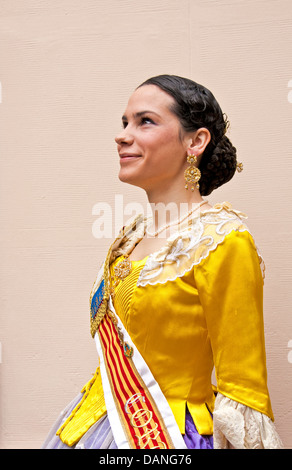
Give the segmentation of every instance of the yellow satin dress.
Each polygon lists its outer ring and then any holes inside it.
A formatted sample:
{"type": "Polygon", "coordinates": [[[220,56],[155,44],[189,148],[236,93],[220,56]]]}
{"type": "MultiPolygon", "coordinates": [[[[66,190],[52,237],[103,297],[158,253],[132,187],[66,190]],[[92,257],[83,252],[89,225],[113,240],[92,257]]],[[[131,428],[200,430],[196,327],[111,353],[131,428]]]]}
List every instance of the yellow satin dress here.
{"type": "MultiPolygon", "coordinates": [[[[148,257],[140,261],[132,261],[132,272],[115,286],[113,301],[117,313],[146,362],[170,405],[181,433],[185,433],[185,416],[187,407],[200,434],[213,434],[213,423],[211,414],[214,409],[215,397],[212,381],[212,371],[215,366],[217,391],[229,398],[261,412],[274,419],[267,385],[263,314],[263,277],[258,254],[253,238],[248,231],[232,230],[206,257],[184,274],[170,281],[138,285],[137,281],[148,257]]],[[[75,410],[59,431],[60,438],[69,445],[73,445],[93,422],[106,413],[99,370],[85,387],[83,403],[75,410]],[[95,399],[98,393],[99,404],[95,399]]],[[[114,268],[123,258],[122,254],[110,265],[110,274],[115,282],[114,268]]]]}
{"type": "MultiPolygon", "coordinates": [[[[133,272],[117,285],[114,303],[116,311],[160,386],[173,412],[181,433],[185,432],[185,411],[187,406],[200,434],[212,434],[213,424],[210,413],[214,408],[215,397],[211,379],[213,368],[215,366],[217,384],[217,391],[232,399],[257,410],[273,418],[267,383],[263,315],[263,279],[256,248],[249,232],[232,231],[207,258],[184,275],[166,283],[142,286],[136,285],[139,274],[145,263],[147,258],[138,262],[133,262],[133,272]]],[[[112,265],[111,270],[120,261],[119,257],[112,265]]]]}

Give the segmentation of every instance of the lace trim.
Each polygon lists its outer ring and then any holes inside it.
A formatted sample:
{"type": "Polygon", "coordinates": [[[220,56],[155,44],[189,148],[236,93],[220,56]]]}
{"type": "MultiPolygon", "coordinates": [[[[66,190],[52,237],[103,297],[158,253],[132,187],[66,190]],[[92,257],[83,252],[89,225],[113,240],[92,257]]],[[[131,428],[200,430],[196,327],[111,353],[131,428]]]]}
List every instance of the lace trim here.
{"type": "MultiPolygon", "coordinates": [[[[242,232],[246,231],[250,233],[248,227],[242,222],[241,218],[246,218],[246,215],[232,209],[227,203],[214,205],[214,209],[203,212],[198,216],[191,220],[188,226],[168,239],[166,245],[157,252],[150,254],[141,272],[137,282],[137,286],[142,286],[160,284],[175,280],[177,277],[181,277],[204,259],[222,243],[227,235],[234,231],[242,232]]],[[[258,254],[260,266],[262,271],[263,281],[265,276],[265,267],[263,259],[255,246],[258,254]]]]}
{"type": "MultiPolygon", "coordinates": [[[[233,231],[237,231],[242,232],[247,231],[250,233],[247,228],[243,229],[232,228],[230,231],[226,232],[224,238],[217,243],[211,247],[198,259],[188,264],[187,264],[185,268],[178,271],[170,276],[163,278],[159,278],[159,272],[151,273],[149,271],[155,271],[158,267],[162,273],[163,266],[162,263],[158,266],[155,259],[153,260],[151,254],[145,264],[144,271],[142,270],[140,274],[140,278],[138,279],[137,286],[153,285],[158,284],[164,284],[169,281],[174,281],[178,277],[182,277],[196,265],[199,265],[203,259],[207,258],[212,251],[215,251],[218,246],[223,243],[225,237],[233,231]],[[150,281],[151,277],[155,277],[155,281],[150,281]]],[[[180,260],[174,258],[176,257],[175,250],[173,250],[170,255],[166,255],[165,263],[170,260],[175,261],[178,265],[180,260]]],[[[176,251],[178,256],[186,255],[186,251],[181,250],[181,252],[176,251]]],[[[198,243],[199,247],[200,242],[205,240],[201,239],[198,243]]]]}
{"type": "Polygon", "coordinates": [[[230,399],[219,393],[218,392],[215,402],[215,407],[213,415],[213,436],[215,449],[284,449],[283,444],[277,432],[274,424],[269,417],[255,410],[230,399]]]}

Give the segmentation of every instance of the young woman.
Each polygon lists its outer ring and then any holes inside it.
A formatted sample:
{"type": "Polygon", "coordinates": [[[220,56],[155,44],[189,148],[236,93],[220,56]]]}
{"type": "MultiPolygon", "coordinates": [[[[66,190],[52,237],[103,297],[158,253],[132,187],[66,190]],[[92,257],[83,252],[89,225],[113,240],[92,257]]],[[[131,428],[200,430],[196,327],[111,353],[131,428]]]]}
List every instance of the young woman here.
{"type": "Polygon", "coordinates": [[[263,290],[264,264],[245,222],[246,216],[225,202],[211,206],[203,197],[231,179],[237,169],[242,169],[236,158],[236,150],[226,135],[228,122],[212,93],[204,87],[190,80],[176,76],[162,75],[148,80],[138,87],[130,98],[122,120],[123,130],[116,138],[120,164],[119,180],[144,189],[152,210],[152,218],[140,215],[123,228],[111,246],[95,282],[90,296],[91,314],[91,333],[96,342],[100,363],[94,376],[61,415],[44,443],[43,448],[107,448],[111,449],[202,448],[281,448],[282,444],[273,424],[273,416],[267,384],[263,316],[263,290]],[[212,384],[212,372],[215,365],[216,387],[212,384]]]}

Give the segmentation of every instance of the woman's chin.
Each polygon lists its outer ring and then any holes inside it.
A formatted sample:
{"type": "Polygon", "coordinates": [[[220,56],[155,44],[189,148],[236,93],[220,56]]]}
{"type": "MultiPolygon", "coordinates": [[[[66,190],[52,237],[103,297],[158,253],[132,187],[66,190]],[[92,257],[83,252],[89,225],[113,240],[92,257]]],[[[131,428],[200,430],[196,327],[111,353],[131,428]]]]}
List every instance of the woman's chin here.
{"type": "Polygon", "coordinates": [[[131,172],[126,172],[122,170],[121,170],[118,175],[118,177],[121,182],[137,186],[139,186],[138,182],[138,178],[136,177],[132,174],[129,173],[131,172]]]}
{"type": "Polygon", "coordinates": [[[147,191],[147,188],[145,180],[140,178],[140,179],[133,177],[135,176],[126,175],[121,173],[121,174],[118,175],[120,181],[137,187],[144,190],[145,191],[147,191]]]}

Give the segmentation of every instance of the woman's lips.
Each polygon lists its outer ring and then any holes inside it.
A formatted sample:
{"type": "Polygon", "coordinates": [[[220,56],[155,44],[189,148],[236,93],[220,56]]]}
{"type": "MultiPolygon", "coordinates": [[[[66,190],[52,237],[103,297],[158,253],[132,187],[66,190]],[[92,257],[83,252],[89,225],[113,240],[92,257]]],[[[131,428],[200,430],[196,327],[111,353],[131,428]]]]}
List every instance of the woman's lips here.
{"type": "Polygon", "coordinates": [[[136,159],[141,157],[141,155],[133,154],[128,154],[124,153],[126,154],[120,154],[120,160],[125,161],[131,160],[132,159],[136,159]]]}

